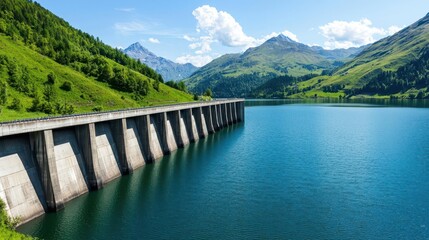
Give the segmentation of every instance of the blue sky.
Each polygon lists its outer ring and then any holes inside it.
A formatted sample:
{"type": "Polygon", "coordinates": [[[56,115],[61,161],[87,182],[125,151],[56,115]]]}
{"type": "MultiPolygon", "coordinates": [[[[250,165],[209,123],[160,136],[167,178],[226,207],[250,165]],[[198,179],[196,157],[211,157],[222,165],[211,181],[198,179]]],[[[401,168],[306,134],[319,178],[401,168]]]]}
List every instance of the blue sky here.
{"type": "Polygon", "coordinates": [[[140,42],[147,48],[158,55],[182,63],[189,62],[200,66],[225,53],[237,53],[258,45],[270,37],[283,33],[293,39],[309,45],[317,45],[327,48],[346,48],[370,43],[389,35],[425,16],[429,10],[429,0],[362,0],[356,1],[338,0],[204,0],[175,1],[171,0],[123,0],[119,1],[107,0],[68,0],[64,1],[48,0],[37,0],[41,5],[67,21],[73,26],[99,38],[113,47],[126,47],[135,42],[140,42]]]}

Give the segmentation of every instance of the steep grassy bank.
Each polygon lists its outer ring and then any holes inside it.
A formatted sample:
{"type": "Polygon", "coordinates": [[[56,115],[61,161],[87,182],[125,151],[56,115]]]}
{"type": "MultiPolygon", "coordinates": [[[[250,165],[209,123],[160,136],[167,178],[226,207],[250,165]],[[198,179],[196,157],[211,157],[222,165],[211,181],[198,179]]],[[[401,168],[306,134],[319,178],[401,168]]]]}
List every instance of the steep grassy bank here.
{"type": "Polygon", "coordinates": [[[30,240],[34,239],[34,238],[19,233],[14,230],[15,225],[15,221],[14,220],[9,218],[5,209],[5,205],[3,201],[0,198],[0,239],[9,240],[30,240]]]}
{"type": "Polygon", "coordinates": [[[72,27],[66,22],[34,2],[23,0],[5,0],[0,2],[0,121],[6,121],[29,118],[120,109],[192,101],[192,96],[186,93],[169,87],[164,84],[161,76],[153,70],[137,61],[128,57],[120,51],[104,44],[100,40],[72,27]]]}

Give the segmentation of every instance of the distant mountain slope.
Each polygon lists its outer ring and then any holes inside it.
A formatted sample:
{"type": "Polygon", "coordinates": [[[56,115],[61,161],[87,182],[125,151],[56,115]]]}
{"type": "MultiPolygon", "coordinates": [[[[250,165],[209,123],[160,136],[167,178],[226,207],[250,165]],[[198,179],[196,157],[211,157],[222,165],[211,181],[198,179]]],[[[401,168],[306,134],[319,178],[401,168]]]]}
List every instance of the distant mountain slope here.
{"type": "Polygon", "coordinates": [[[168,87],[162,83],[162,77],[152,69],[127,56],[118,50],[103,44],[100,40],[72,27],[66,22],[34,2],[26,0],[1,0],[0,5],[0,121],[42,116],[127,108],[140,106],[192,100],[192,96],[168,87]]]}
{"type": "Polygon", "coordinates": [[[429,42],[429,14],[417,22],[405,28],[399,32],[389,37],[383,39],[371,45],[362,52],[351,61],[334,73],[335,76],[348,75],[344,80],[348,79],[353,80],[363,80],[363,76],[375,71],[384,70],[396,70],[401,66],[415,59],[419,53],[429,42]]]}
{"type": "MultiPolygon", "coordinates": [[[[323,56],[320,52],[328,56],[329,50],[322,51],[294,41],[284,35],[280,35],[270,39],[261,45],[257,47],[249,49],[242,54],[235,54],[225,55],[211,62],[194,73],[186,82],[190,90],[199,93],[210,87],[216,97],[235,97],[250,96],[253,90],[264,83],[273,78],[286,75],[295,76],[301,76],[309,74],[320,74],[325,70],[331,70],[343,64],[343,56],[348,57],[346,53],[333,53],[330,58],[323,56]]],[[[347,53],[354,54],[360,49],[350,49],[347,53]]]]}
{"type": "Polygon", "coordinates": [[[131,45],[127,48],[123,50],[124,53],[133,58],[139,60],[143,63],[156,70],[160,74],[161,74],[164,80],[167,81],[173,80],[174,81],[178,81],[188,77],[198,69],[198,68],[193,65],[189,63],[185,64],[180,64],[176,63],[164,58],[156,56],[156,55],[145,48],[138,42],[131,45]]]}
{"type": "Polygon", "coordinates": [[[429,14],[416,22],[393,35],[380,40],[365,49],[353,59],[337,70],[330,76],[319,78],[316,82],[314,79],[300,83],[299,87],[302,89],[307,88],[308,95],[318,94],[324,96],[323,92],[336,93],[336,95],[352,96],[357,95],[396,95],[400,97],[404,97],[416,95],[420,92],[427,95],[429,78],[429,65],[428,61],[429,47],[429,14]]]}
{"type": "Polygon", "coordinates": [[[350,60],[355,57],[360,53],[366,48],[369,46],[367,45],[359,47],[358,48],[354,47],[346,49],[339,49],[327,50],[321,47],[317,46],[314,46],[310,48],[315,51],[319,54],[327,59],[336,61],[340,61],[344,62],[346,60],[350,60]]]}

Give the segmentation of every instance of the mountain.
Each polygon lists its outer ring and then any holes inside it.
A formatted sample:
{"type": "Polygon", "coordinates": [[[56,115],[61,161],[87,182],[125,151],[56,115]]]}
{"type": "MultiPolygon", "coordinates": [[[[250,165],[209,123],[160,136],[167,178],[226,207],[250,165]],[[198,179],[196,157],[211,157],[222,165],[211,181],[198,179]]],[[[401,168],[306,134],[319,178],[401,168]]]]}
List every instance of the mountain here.
{"type": "Polygon", "coordinates": [[[253,90],[273,78],[286,75],[297,77],[312,74],[320,74],[326,70],[332,70],[343,64],[343,58],[349,57],[347,53],[354,54],[360,50],[358,49],[329,54],[330,50],[323,50],[305,45],[294,41],[284,35],[280,35],[268,40],[260,46],[254,48],[250,48],[242,54],[231,54],[222,56],[196,71],[186,82],[190,90],[197,93],[200,93],[211,87],[215,97],[235,97],[250,96],[253,90]]]}
{"type": "Polygon", "coordinates": [[[174,102],[191,101],[193,96],[171,88],[162,83],[162,77],[152,69],[127,56],[119,50],[106,45],[99,39],[72,27],[65,21],[43,8],[40,4],[27,0],[1,0],[0,6],[0,121],[20,119],[24,118],[127,108],[174,102]]]}
{"type": "Polygon", "coordinates": [[[122,52],[133,58],[139,60],[143,63],[156,70],[160,74],[161,74],[164,80],[167,81],[173,80],[174,81],[178,81],[188,77],[198,69],[198,68],[193,65],[189,63],[185,64],[180,64],[176,63],[164,58],[156,56],[156,55],[145,48],[138,42],[131,45],[122,52]]]}
{"type": "Polygon", "coordinates": [[[429,13],[421,19],[393,35],[380,40],[370,45],[357,48],[346,49],[326,50],[319,47],[310,47],[293,41],[286,37],[281,35],[270,40],[258,47],[247,50],[244,54],[227,55],[215,60],[202,68],[191,76],[187,81],[189,88],[195,92],[201,92],[211,87],[216,97],[244,96],[249,97],[272,98],[312,98],[316,97],[343,98],[358,98],[362,97],[381,98],[429,98],[429,13]]]}
{"type": "Polygon", "coordinates": [[[395,34],[380,40],[365,49],[354,58],[343,66],[339,68],[330,76],[323,76],[308,80],[298,84],[298,88],[302,92],[291,96],[294,97],[301,97],[318,95],[336,97],[340,96],[352,97],[367,96],[378,97],[387,96],[403,98],[428,97],[429,79],[429,14],[416,22],[395,34]]]}
{"type": "Polygon", "coordinates": [[[357,56],[357,55],[370,45],[363,45],[365,46],[358,47],[354,47],[346,49],[339,49],[327,50],[319,46],[312,46],[311,49],[327,59],[335,61],[341,61],[350,60],[357,56]]]}

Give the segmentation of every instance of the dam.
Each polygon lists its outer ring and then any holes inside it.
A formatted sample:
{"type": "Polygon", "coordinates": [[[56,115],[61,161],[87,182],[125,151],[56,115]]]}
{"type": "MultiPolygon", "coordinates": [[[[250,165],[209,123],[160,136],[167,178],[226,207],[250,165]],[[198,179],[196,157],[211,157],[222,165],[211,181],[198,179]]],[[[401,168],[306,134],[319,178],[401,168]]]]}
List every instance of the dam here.
{"type": "Polygon", "coordinates": [[[65,203],[89,191],[95,191],[116,178],[130,173],[148,163],[154,162],[161,157],[232,124],[244,121],[244,99],[226,99],[218,100],[116,111],[12,122],[0,123],[0,197],[5,203],[9,215],[20,219],[21,223],[27,222],[49,211],[57,211],[63,208],[65,203]]]}

